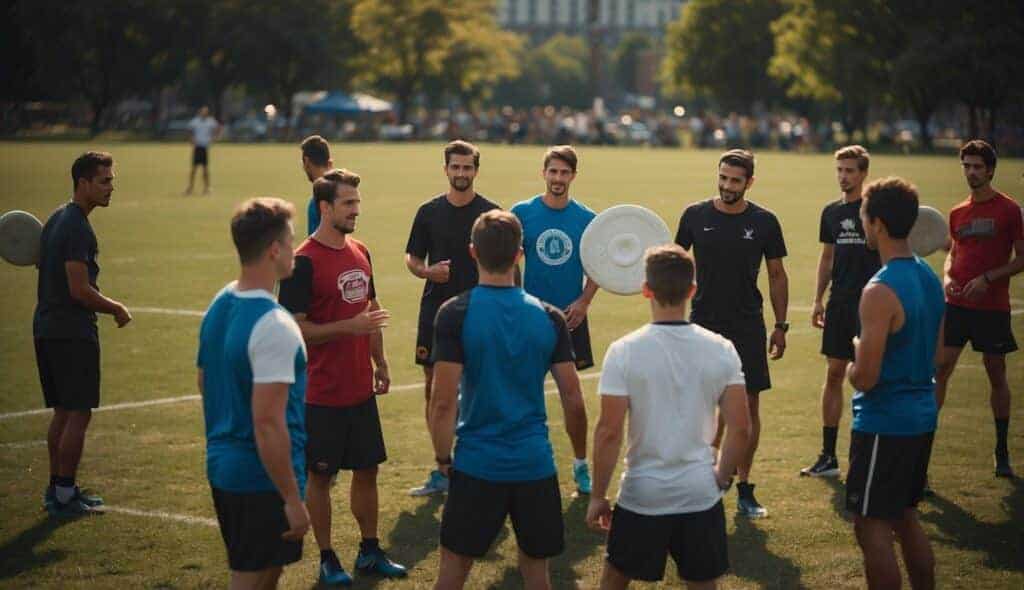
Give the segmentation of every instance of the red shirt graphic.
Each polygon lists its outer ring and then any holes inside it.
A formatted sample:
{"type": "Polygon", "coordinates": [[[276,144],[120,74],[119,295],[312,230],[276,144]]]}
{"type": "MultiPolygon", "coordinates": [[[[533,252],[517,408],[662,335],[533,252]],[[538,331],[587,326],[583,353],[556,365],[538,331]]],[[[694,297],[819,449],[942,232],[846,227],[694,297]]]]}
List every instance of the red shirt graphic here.
{"type": "MultiPolygon", "coordinates": [[[[983,202],[975,202],[969,197],[951,210],[949,217],[949,230],[954,243],[953,259],[948,275],[962,288],[970,281],[983,273],[1007,264],[1010,259],[1015,241],[1024,240],[1024,213],[1021,208],[1013,199],[998,191],[993,198],[983,202]]],[[[947,301],[951,304],[971,309],[1009,311],[1009,278],[1005,277],[989,284],[986,294],[980,299],[970,300],[960,295],[947,295],[947,301]]]]}

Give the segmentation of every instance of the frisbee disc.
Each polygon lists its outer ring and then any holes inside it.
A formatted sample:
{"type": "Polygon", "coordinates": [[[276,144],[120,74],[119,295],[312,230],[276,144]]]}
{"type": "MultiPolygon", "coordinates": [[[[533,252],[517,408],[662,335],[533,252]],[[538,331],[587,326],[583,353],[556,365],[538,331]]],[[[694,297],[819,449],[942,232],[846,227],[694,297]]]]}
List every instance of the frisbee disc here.
{"type": "Polygon", "coordinates": [[[929,206],[920,206],[917,219],[908,236],[908,241],[914,253],[921,257],[925,257],[941,249],[945,248],[949,240],[948,226],[945,218],[941,212],[929,206]]]}
{"type": "Polygon", "coordinates": [[[36,217],[26,211],[14,210],[0,216],[0,257],[13,265],[22,266],[31,266],[37,264],[39,258],[40,240],[42,229],[42,224],[36,217]]]}
{"type": "Polygon", "coordinates": [[[644,281],[644,253],[650,247],[668,243],[672,240],[669,228],[657,214],[643,207],[634,205],[620,205],[609,208],[598,215],[589,223],[581,238],[580,245],[581,262],[587,275],[603,289],[616,294],[625,295],[639,293],[644,281]]]}

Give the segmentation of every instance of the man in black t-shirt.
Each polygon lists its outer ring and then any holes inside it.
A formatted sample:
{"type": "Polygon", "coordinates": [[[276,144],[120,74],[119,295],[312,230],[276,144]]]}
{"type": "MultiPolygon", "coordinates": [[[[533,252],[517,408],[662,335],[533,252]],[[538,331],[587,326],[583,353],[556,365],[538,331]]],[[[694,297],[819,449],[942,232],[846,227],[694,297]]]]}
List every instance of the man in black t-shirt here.
{"type": "MultiPolygon", "coordinates": [[[[786,344],[788,297],[788,280],[782,261],[787,253],[780,223],[772,212],[744,199],[754,180],[754,156],[748,150],[726,151],[720,158],[718,170],[719,196],[690,205],[680,219],[675,242],[688,251],[692,246],[697,266],[697,291],[692,303],[691,321],[724,336],[733,342],[742,362],[751,417],[750,447],[738,464],[739,513],[754,518],[767,515],[767,510],[757,502],[749,476],[760,435],[759,393],[771,387],[767,358],[769,351],[773,360],[783,357],[786,344]],[[770,298],[776,321],[770,340],[770,350],[766,350],[767,335],[762,311],[763,298],[756,284],[762,259],[766,262],[769,279],[770,298]]],[[[718,448],[722,430],[721,420],[714,444],[718,448]]]]}
{"type": "MultiPolygon", "coordinates": [[[[423,367],[425,379],[425,410],[429,426],[429,408],[433,376],[433,360],[434,320],[440,305],[450,298],[474,287],[478,280],[477,266],[468,252],[472,226],[481,213],[500,207],[474,191],[473,183],[479,168],[479,149],[467,142],[459,140],[449,143],[444,150],[445,173],[449,182],[449,190],[420,206],[414,219],[406,249],[405,263],[414,276],[426,280],[421,300],[417,336],[415,362],[423,367]]],[[[424,486],[411,490],[410,494],[418,496],[446,492],[449,480],[438,470],[432,470],[424,486]]]]}
{"type": "Polygon", "coordinates": [[[870,155],[861,145],[843,147],[835,153],[837,178],[842,194],[841,198],[826,205],[822,211],[819,235],[822,248],[818,266],[812,325],[823,330],[821,353],[827,357],[827,372],[822,391],[823,444],[819,457],[814,464],[801,470],[801,475],[816,477],[838,477],[840,473],[835,447],[843,400],[842,393],[847,364],[854,359],[853,338],[859,334],[859,305],[861,290],[880,267],[879,252],[868,248],[860,216],[862,186],[867,176],[870,155]],[[831,282],[831,290],[827,305],[823,305],[823,296],[831,282]]]}
{"type": "Polygon", "coordinates": [[[102,504],[101,498],[82,493],[75,482],[92,409],[99,406],[100,388],[100,354],[96,312],[112,314],[120,328],[132,320],[126,306],[101,294],[98,288],[97,239],[87,219],[94,207],[109,207],[113,186],[113,160],[109,153],[87,152],[75,160],[71,170],[74,189],[72,200],[53,213],[47,221],[41,235],[37,300],[33,321],[33,332],[38,369],[46,407],[54,409],[47,436],[51,479],[44,495],[44,505],[53,516],[86,514],[102,504]]]}

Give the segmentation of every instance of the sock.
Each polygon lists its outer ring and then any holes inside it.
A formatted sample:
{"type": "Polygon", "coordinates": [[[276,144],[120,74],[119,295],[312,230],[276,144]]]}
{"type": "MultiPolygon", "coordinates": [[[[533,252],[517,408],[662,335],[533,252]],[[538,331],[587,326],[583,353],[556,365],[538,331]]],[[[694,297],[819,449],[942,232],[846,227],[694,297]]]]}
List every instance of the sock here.
{"type": "Polygon", "coordinates": [[[66,504],[74,497],[76,489],[75,486],[75,477],[63,477],[57,476],[55,479],[55,490],[57,501],[62,504],[66,504]]]}
{"type": "Polygon", "coordinates": [[[320,550],[320,558],[321,562],[327,562],[332,561],[337,563],[338,559],[333,549],[320,550]]]}
{"type": "Polygon", "coordinates": [[[581,465],[582,465],[586,466],[587,462],[586,458],[581,459],[577,458],[573,460],[573,468],[577,468],[581,465]]]}
{"type": "Polygon", "coordinates": [[[1008,456],[1008,452],[1007,439],[1009,418],[1005,418],[1003,419],[995,419],[996,435],[997,440],[996,445],[996,454],[1001,458],[1008,456]]]}
{"type": "Polygon", "coordinates": [[[360,552],[365,553],[379,549],[379,538],[363,538],[360,543],[360,552]]]}
{"type": "Polygon", "coordinates": [[[838,429],[838,427],[823,426],[822,430],[823,442],[822,454],[832,457],[836,457],[836,444],[838,429]]]}

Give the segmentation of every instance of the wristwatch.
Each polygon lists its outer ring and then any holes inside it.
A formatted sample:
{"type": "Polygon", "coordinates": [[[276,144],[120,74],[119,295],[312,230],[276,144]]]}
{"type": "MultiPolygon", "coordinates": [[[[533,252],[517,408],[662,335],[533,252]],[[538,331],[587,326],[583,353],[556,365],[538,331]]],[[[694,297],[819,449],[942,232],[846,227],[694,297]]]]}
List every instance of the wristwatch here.
{"type": "Polygon", "coordinates": [[[775,323],[775,329],[783,331],[784,333],[788,332],[789,328],[789,323],[785,321],[780,321],[775,323]]]}

